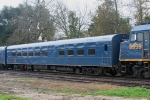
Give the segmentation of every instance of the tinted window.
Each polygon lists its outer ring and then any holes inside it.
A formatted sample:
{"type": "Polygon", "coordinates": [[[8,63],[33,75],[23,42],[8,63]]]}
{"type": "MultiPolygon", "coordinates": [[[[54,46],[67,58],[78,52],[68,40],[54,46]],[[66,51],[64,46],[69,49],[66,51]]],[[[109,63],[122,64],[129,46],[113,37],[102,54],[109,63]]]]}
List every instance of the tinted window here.
{"type": "Polygon", "coordinates": [[[48,55],[47,51],[42,51],[42,56],[48,56],[48,55]]]}
{"type": "Polygon", "coordinates": [[[23,54],[23,56],[27,56],[27,52],[23,52],[22,56],[23,54]]]}
{"type": "Polygon", "coordinates": [[[108,47],[106,43],[104,46],[104,50],[107,51],[108,49],[108,47]]]}
{"type": "Polygon", "coordinates": [[[21,56],[21,52],[17,52],[17,56],[21,56]]]}
{"type": "Polygon", "coordinates": [[[40,52],[36,51],[35,54],[35,56],[40,56],[40,52]]]}
{"type": "Polygon", "coordinates": [[[65,52],[64,54],[64,50],[60,50],[59,53],[60,56],[64,56],[65,52]]]}
{"type": "Polygon", "coordinates": [[[28,55],[29,56],[33,56],[33,52],[29,52],[28,55]]]}
{"type": "Polygon", "coordinates": [[[95,55],[95,49],[88,49],[88,55],[95,55]]]}
{"type": "Polygon", "coordinates": [[[16,53],[14,52],[12,52],[12,56],[16,56],[16,53]]]}
{"type": "Polygon", "coordinates": [[[72,50],[68,50],[68,55],[74,55],[74,51],[72,50]]]}
{"type": "Polygon", "coordinates": [[[77,50],[77,55],[84,55],[84,50],[77,50]]]}

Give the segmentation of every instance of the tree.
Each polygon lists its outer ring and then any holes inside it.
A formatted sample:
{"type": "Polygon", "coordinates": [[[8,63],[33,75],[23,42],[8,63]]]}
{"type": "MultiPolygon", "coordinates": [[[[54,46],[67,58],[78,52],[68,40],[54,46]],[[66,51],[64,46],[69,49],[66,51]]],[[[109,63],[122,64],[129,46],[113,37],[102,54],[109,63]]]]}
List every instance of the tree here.
{"type": "Polygon", "coordinates": [[[52,20],[50,18],[49,10],[45,7],[45,3],[44,0],[41,2],[38,0],[36,5],[34,6],[29,5],[28,2],[24,2],[26,3],[20,5],[19,8],[22,11],[20,16],[18,16],[19,23],[15,31],[11,37],[10,39],[9,37],[8,43],[15,44],[29,43],[41,41],[53,40],[54,36],[55,30],[52,20]],[[15,41],[14,39],[15,37],[15,41]],[[39,39],[40,37],[40,41],[39,39]]]}
{"type": "Polygon", "coordinates": [[[69,38],[77,38],[78,37],[77,34],[77,29],[78,19],[75,14],[74,12],[70,11],[69,14],[68,18],[69,22],[68,20],[69,25],[69,29],[70,35],[69,33],[69,38]]]}
{"type": "Polygon", "coordinates": [[[65,5],[59,2],[58,1],[55,7],[52,7],[56,9],[52,9],[51,14],[52,12],[51,16],[52,14],[51,18],[52,18],[54,22],[58,32],[63,32],[65,36],[67,39],[72,38],[78,38],[83,37],[84,33],[83,35],[83,32],[85,28],[86,25],[87,27],[87,23],[84,21],[86,14],[87,16],[86,11],[82,16],[81,12],[77,12],[80,13],[78,15],[76,14],[78,13],[73,11],[69,11],[65,5]]]}
{"type": "Polygon", "coordinates": [[[6,40],[10,37],[15,30],[18,24],[18,23],[16,19],[18,15],[19,16],[21,12],[20,9],[6,6],[3,6],[5,7],[1,10],[0,15],[0,42],[3,46],[4,45],[6,44],[6,40]]]}
{"type": "Polygon", "coordinates": [[[132,3],[128,5],[134,16],[134,19],[136,19],[136,24],[141,24],[141,23],[145,22],[145,18],[146,18],[146,20],[149,15],[150,7],[149,8],[150,1],[148,0],[133,0],[133,2],[132,3]]]}
{"type": "Polygon", "coordinates": [[[92,22],[88,30],[89,31],[89,35],[91,36],[104,35],[108,34],[121,33],[129,33],[130,28],[131,30],[131,25],[129,23],[129,18],[125,18],[121,17],[121,16],[118,11],[117,9],[116,2],[115,2],[111,0],[105,0],[105,1],[102,5],[101,4],[98,8],[96,16],[93,17],[92,22]]]}

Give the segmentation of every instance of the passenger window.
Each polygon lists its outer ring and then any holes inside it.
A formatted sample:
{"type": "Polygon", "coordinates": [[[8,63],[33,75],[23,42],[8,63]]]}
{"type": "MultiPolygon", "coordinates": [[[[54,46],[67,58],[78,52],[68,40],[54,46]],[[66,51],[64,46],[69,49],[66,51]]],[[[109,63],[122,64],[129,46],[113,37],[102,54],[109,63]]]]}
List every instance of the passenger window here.
{"type": "Polygon", "coordinates": [[[40,52],[36,51],[35,54],[35,56],[40,56],[40,52]]]}
{"type": "Polygon", "coordinates": [[[33,52],[29,52],[28,55],[29,56],[33,56],[33,52]]]}
{"type": "Polygon", "coordinates": [[[13,57],[17,55],[16,54],[15,52],[12,52],[12,55],[13,57]]]}
{"type": "Polygon", "coordinates": [[[107,51],[108,49],[108,47],[106,43],[104,46],[104,50],[107,51]]]}
{"type": "Polygon", "coordinates": [[[17,56],[21,56],[21,52],[19,52],[18,51],[17,56]]]}
{"type": "Polygon", "coordinates": [[[95,55],[95,49],[88,49],[88,55],[95,55]]]}
{"type": "Polygon", "coordinates": [[[48,55],[47,51],[42,51],[42,56],[48,56],[48,55]]]}
{"type": "Polygon", "coordinates": [[[27,56],[27,52],[23,52],[22,56],[23,54],[23,56],[27,56]]]}
{"type": "Polygon", "coordinates": [[[84,55],[84,50],[77,50],[77,55],[84,55]]]}
{"type": "Polygon", "coordinates": [[[74,55],[74,50],[68,50],[68,54],[69,56],[74,55]]]}
{"type": "Polygon", "coordinates": [[[65,53],[64,50],[60,50],[59,52],[59,56],[64,56],[65,53]]]}

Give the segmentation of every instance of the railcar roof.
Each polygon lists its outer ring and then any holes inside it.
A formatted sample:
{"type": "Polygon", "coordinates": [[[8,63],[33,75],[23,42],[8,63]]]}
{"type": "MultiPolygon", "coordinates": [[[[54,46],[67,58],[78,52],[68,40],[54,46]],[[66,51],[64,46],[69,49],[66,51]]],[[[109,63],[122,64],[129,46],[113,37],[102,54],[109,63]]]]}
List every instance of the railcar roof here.
{"type": "Polygon", "coordinates": [[[6,48],[6,46],[2,46],[1,48],[0,46],[0,50],[2,50],[6,48]]]}
{"type": "Polygon", "coordinates": [[[109,35],[101,36],[93,37],[81,38],[75,39],[61,40],[55,41],[41,42],[28,44],[24,44],[18,45],[8,46],[7,49],[11,49],[22,48],[37,47],[49,46],[54,45],[59,45],[70,44],[85,43],[91,42],[106,41],[111,41],[114,36],[118,34],[112,34],[114,35],[109,35]]]}
{"type": "Polygon", "coordinates": [[[145,24],[147,25],[141,25],[133,27],[131,31],[139,31],[146,30],[150,30],[150,24],[145,24]]]}

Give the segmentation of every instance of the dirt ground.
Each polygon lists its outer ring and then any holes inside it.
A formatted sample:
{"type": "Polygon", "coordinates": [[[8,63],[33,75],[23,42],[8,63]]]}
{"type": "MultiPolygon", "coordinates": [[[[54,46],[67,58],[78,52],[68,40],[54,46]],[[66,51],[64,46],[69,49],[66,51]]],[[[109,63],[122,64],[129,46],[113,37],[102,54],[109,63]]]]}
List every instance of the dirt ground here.
{"type": "Polygon", "coordinates": [[[62,93],[59,91],[67,90],[71,90],[76,91],[74,90],[85,92],[90,91],[94,91],[104,89],[113,89],[119,87],[119,86],[112,85],[108,84],[88,83],[81,83],[71,82],[52,80],[40,79],[30,78],[26,78],[19,76],[20,77],[7,75],[3,74],[0,74],[0,94],[6,93],[7,94],[11,94],[17,96],[30,98],[28,99],[33,100],[147,100],[145,99],[130,99],[119,97],[100,96],[83,95],[75,94],[70,94],[62,93]]]}

